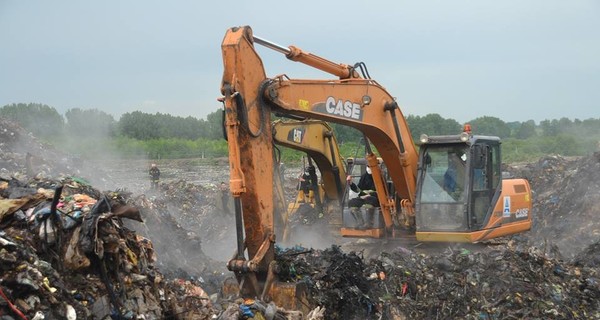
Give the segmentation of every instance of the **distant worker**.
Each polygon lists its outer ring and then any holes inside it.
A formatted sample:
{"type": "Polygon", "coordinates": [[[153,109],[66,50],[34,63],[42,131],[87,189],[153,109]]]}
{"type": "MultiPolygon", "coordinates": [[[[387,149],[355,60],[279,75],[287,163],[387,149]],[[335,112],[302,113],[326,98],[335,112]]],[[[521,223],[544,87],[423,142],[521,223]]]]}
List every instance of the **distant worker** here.
{"type": "Polygon", "coordinates": [[[229,189],[225,182],[221,182],[219,190],[220,191],[220,195],[222,207],[223,212],[226,214],[231,214],[231,212],[229,208],[229,198],[230,194],[229,189]]]}
{"type": "Polygon", "coordinates": [[[351,175],[347,176],[347,181],[350,185],[351,190],[359,194],[358,196],[349,200],[348,203],[351,213],[357,223],[357,228],[362,229],[373,228],[375,207],[379,207],[379,203],[372,174],[371,168],[367,167],[365,172],[361,177],[357,186],[353,181],[351,175]],[[361,207],[364,207],[367,214],[367,222],[366,225],[361,211],[361,207]]]}
{"type": "Polygon", "coordinates": [[[158,189],[158,187],[160,176],[160,171],[156,164],[154,163],[152,163],[150,169],[149,168],[149,173],[151,181],[151,189],[158,189]]]}

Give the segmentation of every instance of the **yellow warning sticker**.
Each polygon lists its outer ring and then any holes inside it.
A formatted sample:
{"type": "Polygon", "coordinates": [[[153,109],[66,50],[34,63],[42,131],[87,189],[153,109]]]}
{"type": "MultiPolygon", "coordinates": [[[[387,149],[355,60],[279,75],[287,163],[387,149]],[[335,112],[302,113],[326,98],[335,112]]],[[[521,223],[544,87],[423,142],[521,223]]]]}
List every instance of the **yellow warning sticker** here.
{"type": "Polygon", "coordinates": [[[298,104],[300,108],[305,110],[309,110],[310,105],[309,102],[309,101],[303,99],[299,99],[298,104]]]}

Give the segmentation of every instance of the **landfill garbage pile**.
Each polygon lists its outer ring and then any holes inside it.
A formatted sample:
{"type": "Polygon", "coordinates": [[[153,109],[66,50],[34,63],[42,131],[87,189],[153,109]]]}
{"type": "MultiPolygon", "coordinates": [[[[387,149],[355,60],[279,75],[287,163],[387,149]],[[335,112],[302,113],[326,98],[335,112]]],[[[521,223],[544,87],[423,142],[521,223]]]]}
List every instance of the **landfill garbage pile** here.
{"type": "Polygon", "coordinates": [[[376,258],[367,260],[355,252],[345,253],[335,246],[325,250],[306,250],[302,248],[284,250],[279,253],[280,266],[285,280],[296,280],[306,283],[310,290],[310,303],[325,308],[325,319],[600,319],[600,281],[597,269],[574,265],[550,258],[535,248],[510,242],[507,247],[489,248],[480,252],[472,252],[466,249],[455,250],[448,248],[444,253],[432,255],[418,254],[403,248],[382,254],[376,258]]]}
{"type": "Polygon", "coordinates": [[[220,310],[220,305],[213,306],[214,294],[203,289],[207,287],[215,291],[222,274],[211,269],[215,264],[203,254],[197,237],[180,226],[161,205],[141,195],[135,196],[125,190],[99,191],[78,175],[82,172],[72,167],[73,159],[41,143],[34,137],[10,121],[0,119],[0,315],[3,320],[20,319],[209,319],[220,310]],[[149,235],[167,233],[169,241],[162,241],[158,247],[167,259],[158,260],[157,251],[149,235]],[[147,232],[146,237],[125,225],[137,225],[147,232]],[[168,262],[178,260],[176,268],[168,262]],[[193,250],[194,255],[189,254],[186,249],[193,250]]]}
{"type": "Polygon", "coordinates": [[[30,180],[25,183],[14,179],[0,183],[0,275],[0,314],[3,320],[18,319],[208,319],[235,320],[251,315],[271,314],[270,319],[300,319],[296,313],[278,308],[272,304],[263,304],[259,301],[247,302],[220,297],[217,293],[224,280],[224,273],[210,272],[211,261],[201,253],[200,242],[166,216],[156,214],[158,207],[143,196],[135,197],[124,191],[102,192],[66,177],[58,180],[30,180]],[[179,264],[171,265],[158,263],[158,256],[151,239],[144,237],[125,226],[125,220],[141,223],[144,216],[159,223],[145,223],[168,230],[173,243],[180,245],[176,253],[166,252],[166,257],[177,256],[179,264]],[[187,246],[197,254],[183,258],[187,246]],[[159,264],[171,271],[162,274],[159,264]],[[186,268],[196,269],[190,272],[186,268]]]}
{"type": "Polygon", "coordinates": [[[74,174],[79,174],[76,157],[68,156],[62,154],[49,145],[42,143],[38,139],[15,123],[4,118],[0,118],[0,176],[6,180],[10,179],[11,174],[16,174],[16,178],[24,178],[26,174],[40,178],[59,175],[63,172],[70,172],[74,174]]]}
{"type": "Polygon", "coordinates": [[[568,159],[557,155],[547,156],[534,163],[515,168],[515,173],[525,178],[530,182],[533,193],[533,223],[532,230],[524,235],[530,239],[532,245],[548,251],[554,246],[558,249],[555,254],[565,259],[572,259],[587,248],[600,240],[600,185],[600,151],[592,155],[574,159],[568,159]]]}
{"type": "Polygon", "coordinates": [[[572,261],[575,265],[579,266],[596,267],[596,268],[600,267],[600,242],[596,242],[586,247],[582,252],[581,252],[572,259],[572,261]]]}
{"type": "MultiPolygon", "coordinates": [[[[198,275],[197,271],[206,269],[206,258],[200,247],[200,236],[217,241],[234,225],[231,221],[211,217],[215,210],[214,197],[215,190],[191,184],[181,180],[161,184],[161,188],[153,193],[135,195],[122,189],[117,189],[120,197],[125,197],[128,202],[143,211],[145,223],[125,223],[127,227],[148,238],[155,239],[157,253],[161,256],[160,268],[166,271],[178,270],[198,275]],[[164,268],[176,264],[177,268],[164,268]]],[[[78,184],[78,188],[87,188],[87,193],[97,200],[101,192],[93,189],[114,190],[118,184],[114,183],[109,170],[97,164],[88,163],[45,144],[14,122],[0,117],[0,179],[7,181],[25,181],[32,179],[41,184],[46,180],[66,177],[78,184]]]]}
{"type": "MultiPolygon", "coordinates": [[[[136,205],[150,209],[151,213],[157,213],[147,217],[145,225],[133,225],[134,230],[141,234],[150,236],[156,244],[161,260],[169,261],[171,265],[181,268],[192,274],[197,273],[206,267],[207,255],[221,262],[217,263],[211,263],[210,269],[215,270],[224,269],[227,261],[234,252],[235,243],[235,222],[232,210],[225,211],[219,207],[221,203],[221,192],[213,185],[203,186],[191,183],[184,180],[174,180],[166,182],[161,182],[159,190],[151,191],[145,196],[139,196],[140,200],[145,199],[145,201],[135,201],[136,205]],[[163,220],[170,220],[171,230],[165,228],[163,220]],[[204,250],[199,252],[201,246],[204,250]],[[164,245],[164,250],[160,247],[164,245]]],[[[233,208],[232,202],[229,208],[233,208]]]]}
{"type": "MultiPolygon", "coordinates": [[[[205,214],[205,222],[211,220],[209,215],[212,211],[208,212],[205,206],[202,210],[194,211],[201,208],[197,202],[189,206],[188,202],[182,201],[177,197],[170,199],[167,195],[148,198],[144,195],[135,196],[127,192],[113,193],[123,198],[122,200],[141,210],[144,219],[143,223],[125,221],[124,225],[134,231],[139,235],[152,240],[155,251],[160,258],[156,262],[156,267],[161,270],[164,275],[171,278],[196,279],[210,294],[218,291],[226,271],[224,262],[213,260],[203,252],[203,242],[197,232],[192,231],[181,224],[181,216],[193,211],[194,215],[205,214]],[[181,206],[176,210],[176,204],[181,206]]],[[[192,191],[202,187],[190,185],[180,182],[162,185],[163,191],[177,189],[179,194],[184,193],[195,199],[197,194],[192,191]]]]}
{"type": "Polygon", "coordinates": [[[142,212],[137,208],[127,203],[127,199],[117,192],[102,193],[69,178],[58,180],[31,180],[25,183],[15,179],[2,182],[0,220],[0,255],[2,276],[0,286],[3,299],[0,303],[0,314],[18,316],[22,319],[90,319],[102,319],[109,317],[120,319],[162,319],[170,317],[174,319],[189,319],[189,312],[201,319],[209,319],[214,313],[209,296],[195,279],[179,279],[167,280],[155,266],[157,257],[151,240],[139,235],[124,226],[123,219],[142,222],[142,212]]]}
{"type": "MultiPolygon", "coordinates": [[[[85,173],[66,165],[71,159],[44,145],[13,123],[0,119],[0,267],[0,316],[1,320],[24,319],[186,319],[238,319],[253,312],[249,308],[267,311],[277,319],[290,318],[293,313],[263,304],[258,301],[248,305],[239,300],[222,299],[217,294],[223,281],[225,263],[213,261],[203,253],[199,233],[216,241],[233,225],[231,214],[223,219],[213,216],[215,205],[215,190],[191,184],[181,180],[161,184],[159,189],[137,196],[126,190],[101,191],[91,185],[85,174],[106,175],[99,166],[85,173]],[[195,232],[184,227],[196,226],[195,232]]],[[[108,184],[109,180],[99,180],[108,184]]]]}

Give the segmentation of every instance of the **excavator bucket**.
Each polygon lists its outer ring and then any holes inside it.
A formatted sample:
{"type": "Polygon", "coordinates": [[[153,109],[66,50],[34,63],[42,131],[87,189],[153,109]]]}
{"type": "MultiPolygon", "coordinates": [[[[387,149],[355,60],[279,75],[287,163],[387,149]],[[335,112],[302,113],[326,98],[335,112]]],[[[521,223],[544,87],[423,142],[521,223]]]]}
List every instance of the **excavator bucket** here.
{"type": "Polygon", "coordinates": [[[223,298],[233,299],[240,296],[239,284],[235,278],[233,277],[229,277],[225,279],[221,288],[221,294],[223,298]]]}
{"type": "MultiPolygon", "coordinates": [[[[308,299],[308,289],[305,283],[274,281],[271,285],[266,297],[265,301],[271,300],[280,308],[287,310],[293,310],[301,312],[303,314],[308,314],[310,310],[308,299]]],[[[221,289],[221,294],[223,298],[230,299],[235,299],[240,297],[240,287],[237,279],[233,277],[230,277],[225,280],[221,289]]]]}
{"type": "Polygon", "coordinates": [[[308,290],[304,283],[281,282],[277,281],[273,283],[273,284],[270,290],[270,295],[274,303],[278,306],[287,310],[295,310],[300,311],[304,314],[308,314],[309,310],[309,306],[307,298],[308,290]]]}

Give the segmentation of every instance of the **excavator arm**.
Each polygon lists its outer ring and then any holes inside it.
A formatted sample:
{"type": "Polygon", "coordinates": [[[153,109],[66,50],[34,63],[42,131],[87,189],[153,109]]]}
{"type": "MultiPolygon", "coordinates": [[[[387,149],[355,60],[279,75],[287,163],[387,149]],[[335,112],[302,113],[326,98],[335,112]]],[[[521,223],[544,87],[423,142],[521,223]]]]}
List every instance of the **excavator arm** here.
{"type": "MultiPolygon", "coordinates": [[[[273,199],[273,151],[270,121],[270,116],[259,102],[258,89],[266,77],[260,58],[256,55],[242,58],[237,52],[250,50],[254,46],[247,36],[237,39],[225,36],[222,46],[223,61],[225,66],[221,90],[224,97],[225,119],[224,123],[228,144],[230,171],[230,189],[234,198],[236,222],[237,246],[236,252],[228,264],[228,268],[235,273],[239,283],[242,296],[253,297],[260,296],[267,287],[266,283],[270,262],[274,260],[274,243],[275,239],[273,227],[274,208],[273,199]],[[252,72],[246,71],[251,65],[252,72]],[[243,254],[247,251],[248,257],[243,254]]],[[[252,36],[249,28],[240,31],[252,36]]]]}
{"type": "Polygon", "coordinates": [[[225,110],[225,125],[229,148],[230,170],[230,188],[235,200],[238,250],[227,266],[239,275],[242,291],[246,290],[248,295],[257,295],[268,291],[269,266],[274,252],[272,171],[273,167],[273,138],[269,123],[272,112],[277,112],[296,117],[317,119],[351,126],[363,132],[376,148],[387,165],[398,195],[409,205],[414,201],[418,156],[407,125],[395,99],[376,81],[358,77],[358,72],[351,66],[334,63],[292,47],[288,49],[274,45],[253,35],[251,27],[234,27],[227,31],[222,43],[222,52],[224,67],[221,88],[225,110]],[[283,75],[273,78],[267,77],[261,60],[254,46],[257,42],[285,53],[288,58],[314,67],[338,77],[340,79],[310,80],[294,80],[283,75]],[[244,257],[244,248],[248,253],[248,257],[244,257]]]}

